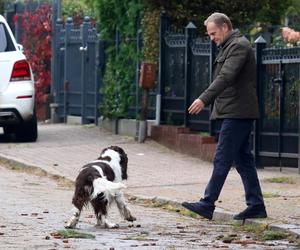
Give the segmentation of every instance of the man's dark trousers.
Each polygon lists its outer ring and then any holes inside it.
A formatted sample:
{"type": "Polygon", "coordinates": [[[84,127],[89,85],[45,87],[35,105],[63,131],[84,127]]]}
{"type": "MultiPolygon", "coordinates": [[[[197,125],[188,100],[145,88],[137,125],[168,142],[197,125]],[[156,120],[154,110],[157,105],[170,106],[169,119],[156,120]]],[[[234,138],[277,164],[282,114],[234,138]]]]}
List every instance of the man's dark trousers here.
{"type": "Polygon", "coordinates": [[[250,135],[253,125],[253,119],[224,119],[222,122],[219,138],[214,161],[214,169],[210,180],[206,188],[203,202],[214,205],[215,202],[218,198],[223,186],[230,169],[235,161],[236,168],[242,179],[245,191],[246,204],[249,206],[264,204],[262,193],[258,178],[253,156],[251,152],[250,143],[250,135]]]}

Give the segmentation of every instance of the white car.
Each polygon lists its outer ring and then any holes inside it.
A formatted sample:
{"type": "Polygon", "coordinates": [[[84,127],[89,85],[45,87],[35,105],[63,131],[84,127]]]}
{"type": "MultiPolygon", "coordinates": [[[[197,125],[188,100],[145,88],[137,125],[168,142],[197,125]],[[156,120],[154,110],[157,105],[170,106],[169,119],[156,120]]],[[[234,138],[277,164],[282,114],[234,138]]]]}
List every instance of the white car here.
{"type": "Polygon", "coordinates": [[[22,51],[22,45],[17,44],[12,32],[4,17],[0,15],[0,94],[0,127],[3,127],[4,134],[15,134],[17,141],[36,141],[38,136],[37,121],[35,110],[35,90],[33,76],[30,66],[25,56],[22,51]]]}

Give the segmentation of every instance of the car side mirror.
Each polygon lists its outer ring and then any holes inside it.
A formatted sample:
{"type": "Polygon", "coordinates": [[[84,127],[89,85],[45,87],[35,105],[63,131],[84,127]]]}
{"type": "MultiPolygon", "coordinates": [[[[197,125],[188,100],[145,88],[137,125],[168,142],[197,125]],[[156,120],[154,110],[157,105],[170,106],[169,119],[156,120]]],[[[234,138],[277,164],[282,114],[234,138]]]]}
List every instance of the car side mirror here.
{"type": "Polygon", "coordinates": [[[22,52],[24,52],[24,48],[23,45],[19,44],[17,44],[18,49],[22,52]]]}

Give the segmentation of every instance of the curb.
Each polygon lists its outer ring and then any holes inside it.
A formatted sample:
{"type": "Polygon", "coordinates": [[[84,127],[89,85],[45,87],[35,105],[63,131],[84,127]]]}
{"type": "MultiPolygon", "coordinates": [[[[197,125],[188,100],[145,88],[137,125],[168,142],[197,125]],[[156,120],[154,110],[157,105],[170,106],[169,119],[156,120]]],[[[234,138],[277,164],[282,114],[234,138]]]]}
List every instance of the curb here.
{"type": "MultiPolygon", "coordinates": [[[[44,176],[49,177],[54,180],[58,180],[63,181],[69,184],[73,184],[75,182],[63,176],[51,173],[47,171],[40,167],[31,165],[18,160],[7,157],[0,154],[0,163],[13,170],[16,165],[18,170],[21,168],[34,170],[38,173],[40,173],[44,176]]],[[[291,234],[297,237],[300,237],[300,226],[295,225],[291,224],[282,224],[271,223],[267,220],[255,219],[248,219],[241,223],[246,224],[267,225],[269,229],[276,231],[280,231],[282,232],[291,234]]],[[[135,199],[138,201],[152,201],[161,205],[164,204],[169,204],[175,207],[182,208],[180,201],[168,199],[169,198],[160,197],[156,196],[152,197],[140,195],[126,194],[126,195],[135,199]]],[[[225,222],[233,221],[234,214],[226,211],[220,208],[216,208],[213,216],[213,220],[218,221],[227,221],[225,222]]]]}
{"type": "MultiPolygon", "coordinates": [[[[235,222],[239,223],[240,222],[243,224],[248,225],[252,224],[259,225],[266,225],[269,229],[286,233],[288,233],[297,237],[300,237],[300,226],[289,224],[281,224],[271,223],[265,219],[264,220],[260,219],[247,219],[244,221],[235,221],[235,222]]],[[[165,204],[169,204],[175,207],[182,208],[181,203],[180,201],[168,199],[169,198],[157,197],[159,196],[152,197],[140,195],[134,195],[130,194],[128,195],[134,198],[138,201],[148,201],[150,200],[156,203],[161,205],[165,204]]],[[[213,216],[213,220],[218,221],[226,221],[224,222],[234,221],[233,219],[234,214],[226,211],[220,208],[216,208],[216,209],[213,216]]]]}

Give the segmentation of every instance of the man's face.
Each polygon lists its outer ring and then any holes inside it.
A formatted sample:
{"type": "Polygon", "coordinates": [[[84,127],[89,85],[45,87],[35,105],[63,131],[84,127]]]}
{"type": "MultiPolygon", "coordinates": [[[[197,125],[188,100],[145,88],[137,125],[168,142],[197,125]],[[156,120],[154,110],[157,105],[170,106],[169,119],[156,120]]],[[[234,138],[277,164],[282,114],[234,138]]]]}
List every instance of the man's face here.
{"type": "Polygon", "coordinates": [[[218,26],[213,22],[208,22],[206,26],[207,30],[207,32],[211,40],[218,46],[223,42],[225,38],[229,31],[228,26],[225,24],[224,24],[221,26],[220,27],[218,26]]]}

